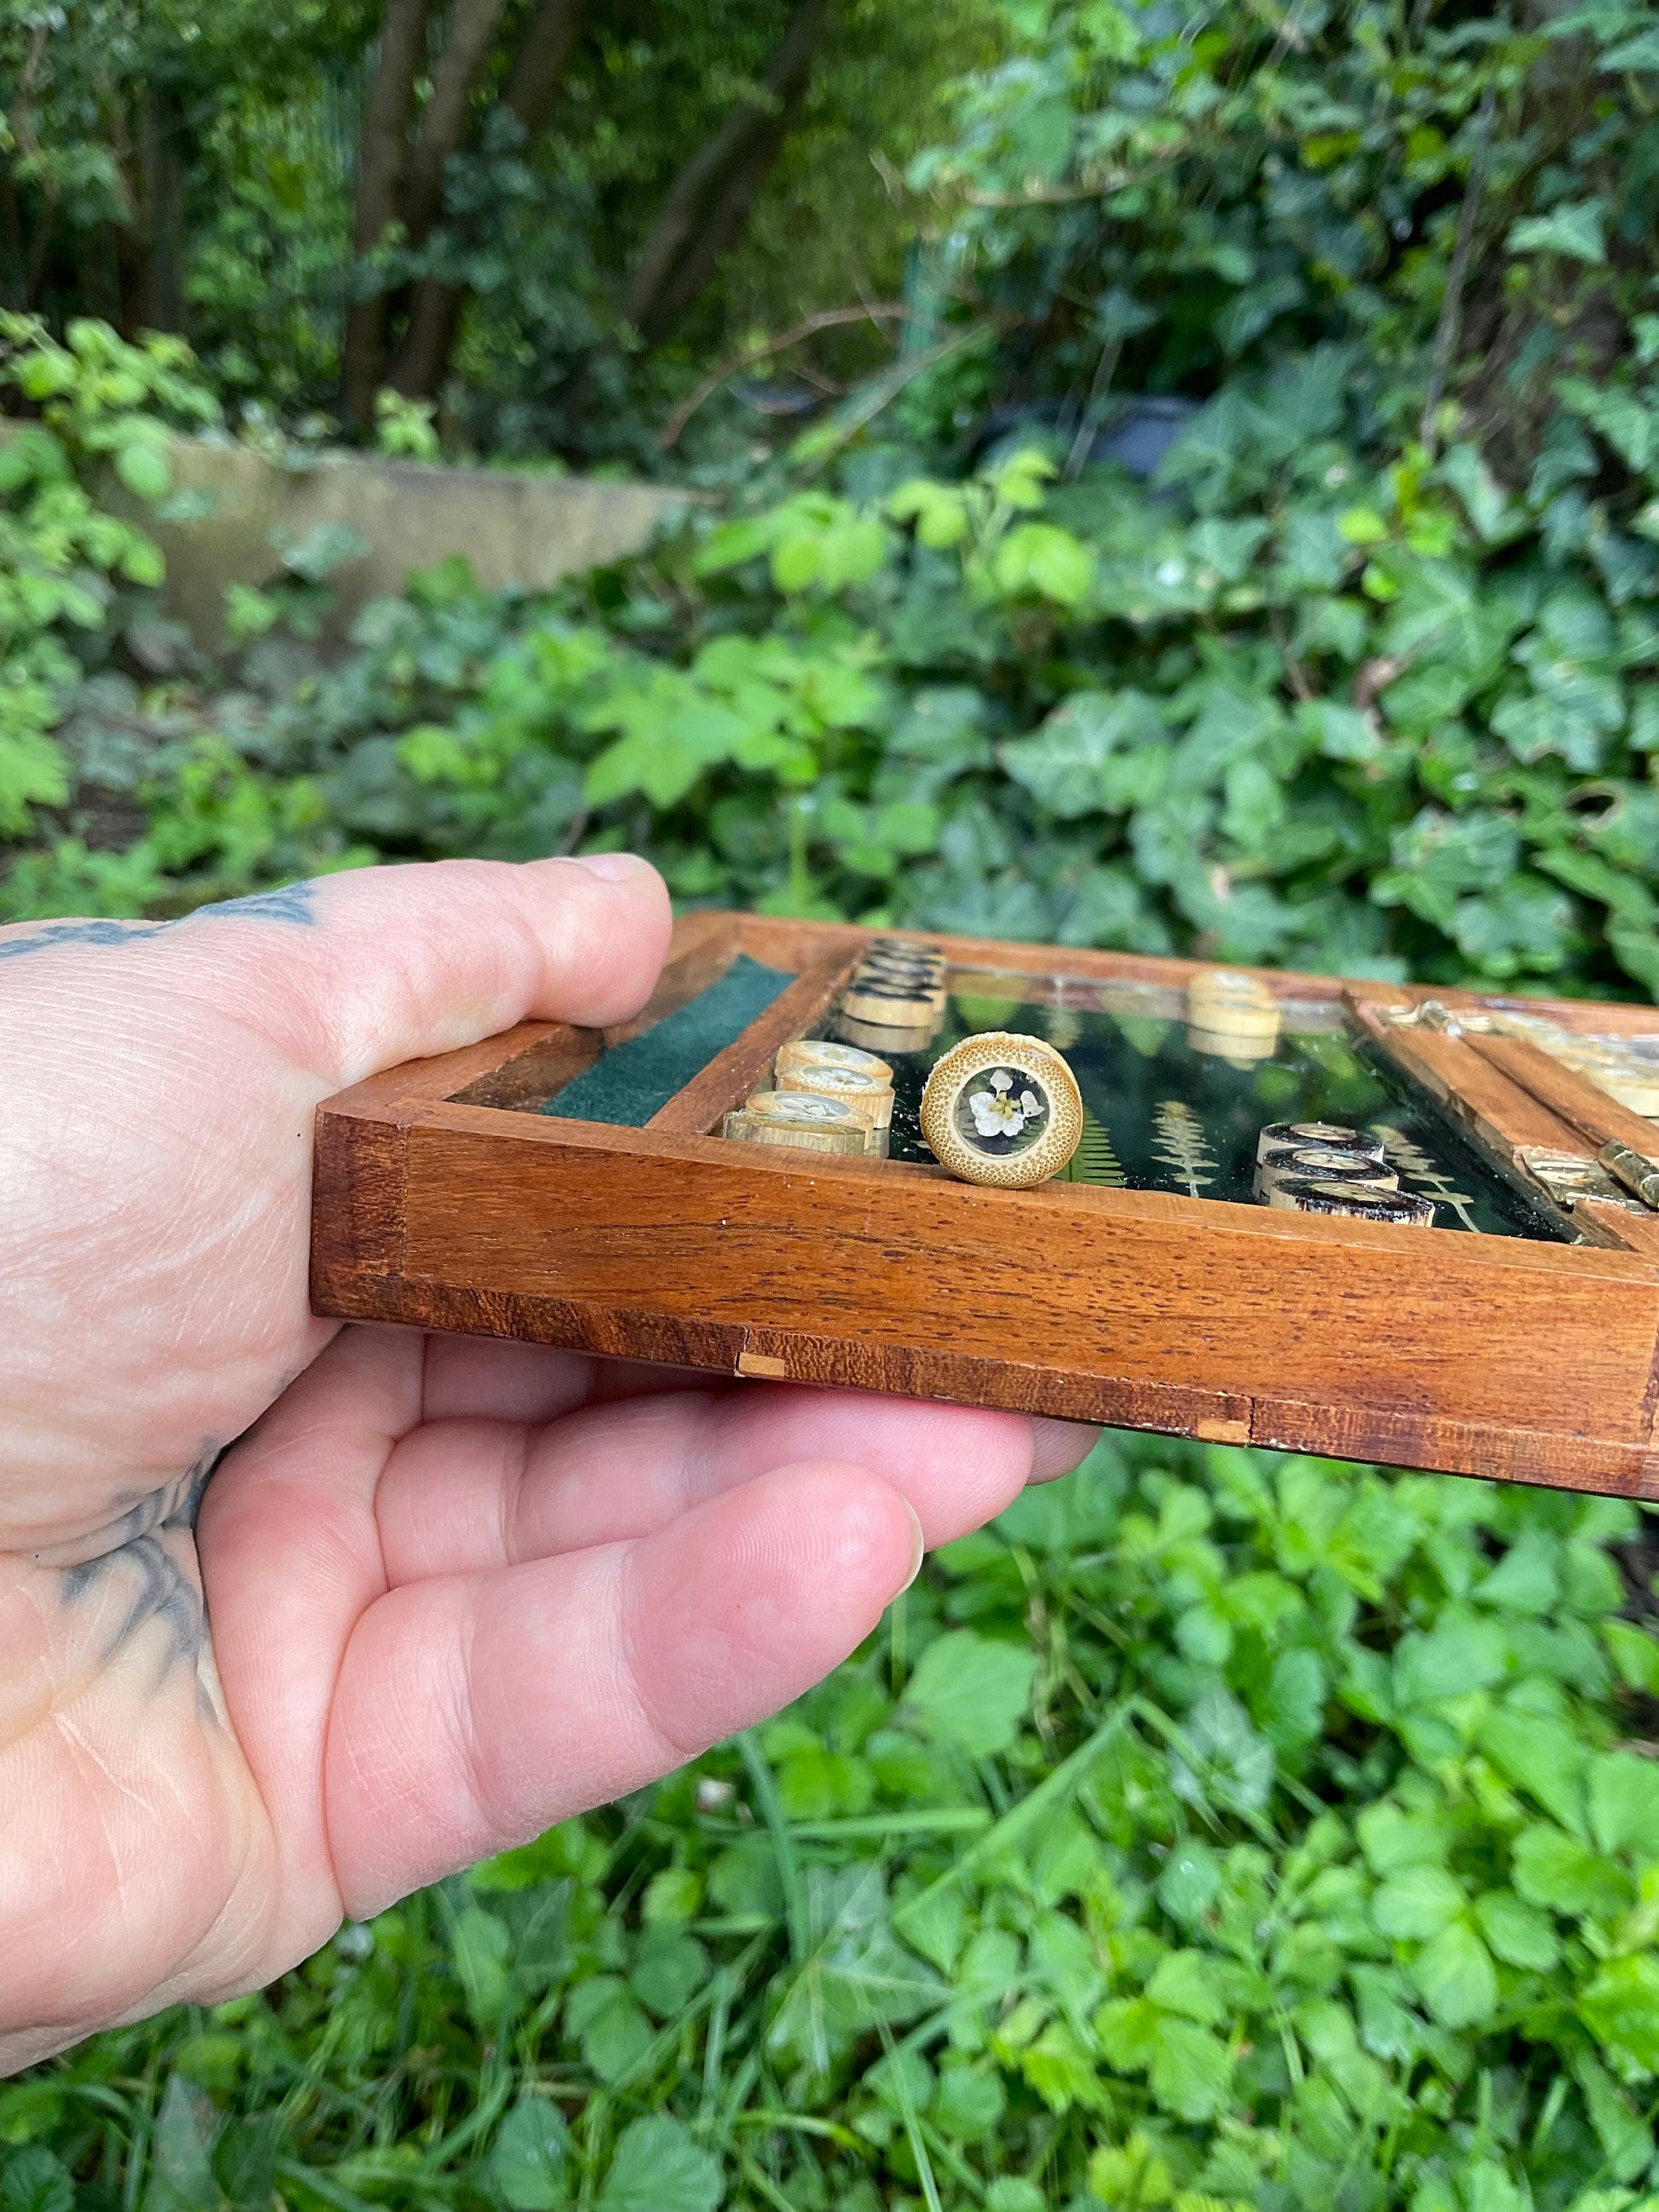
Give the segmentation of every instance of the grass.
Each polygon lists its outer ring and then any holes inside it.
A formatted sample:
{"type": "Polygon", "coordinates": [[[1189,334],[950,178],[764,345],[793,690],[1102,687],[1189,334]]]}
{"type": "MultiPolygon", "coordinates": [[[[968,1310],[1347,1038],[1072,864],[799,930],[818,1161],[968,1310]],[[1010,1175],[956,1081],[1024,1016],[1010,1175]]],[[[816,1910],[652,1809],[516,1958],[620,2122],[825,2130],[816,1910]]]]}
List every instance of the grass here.
{"type": "Polygon", "coordinates": [[[345,1930],[266,1992],[107,2034],[0,2091],[0,2212],[219,2212],[227,2206],[354,2212],[370,2206],[612,2212],[1170,2206],[1176,2211],[1626,2212],[1650,2179],[1659,2043],[1657,1771],[1644,1755],[1647,1701],[1659,1686],[1636,1509],[1616,1502],[1114,1437],[1079,1472],[939,1557],[865,1650],[793,1710],[653,1788],[345,1930]]]}

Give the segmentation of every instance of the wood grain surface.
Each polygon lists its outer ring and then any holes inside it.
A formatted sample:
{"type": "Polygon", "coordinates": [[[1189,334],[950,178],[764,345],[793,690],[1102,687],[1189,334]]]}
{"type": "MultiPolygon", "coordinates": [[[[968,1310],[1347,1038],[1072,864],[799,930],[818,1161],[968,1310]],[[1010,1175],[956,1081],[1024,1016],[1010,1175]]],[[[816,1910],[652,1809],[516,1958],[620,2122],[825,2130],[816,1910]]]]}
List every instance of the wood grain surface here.
{"type": "MultiPolygon", "coordinates": [[[[845,927],[703,915],[676,950],[671,997],[744,951],[799,976],[781,1001],[642,1131],[623,1131],[507,1109],[547,1072],[598,1046],[558,1024],[527,1024],[489,1045],[371,1079],[319,1112],[313,1299],[322,1314],[540,1342],[750,1377],[927,1395],[1194,1436],[1642,1496],[1659,1496],[1654,1425],[1659,1375],[1659,1225],[1601,1206],[1594,1224],[1639,1250],[1437,1233],[1077,1183],[1010,1193],[955,1182],[933,1168],[733,1146],[701,1133],[752,1083],[778,1043],[812,1022],[868,937],[845,927]]],[[[1360,1025],[1501,1160],[1526,1143],[1585,1153],[1584,1103],[1533,1091],[1530,1070],[1429,1029],[1389,1030],[1381,1009],[1411,994],[1350,986],[1360,1025]]],[[[962,964],[1020,974],[1177,982],[1195,964],[923,936],[962,964]]],[[[1331,978],[1270,977],[1281,995],[1337,1000],[1345,987],[1331,978]]]]}

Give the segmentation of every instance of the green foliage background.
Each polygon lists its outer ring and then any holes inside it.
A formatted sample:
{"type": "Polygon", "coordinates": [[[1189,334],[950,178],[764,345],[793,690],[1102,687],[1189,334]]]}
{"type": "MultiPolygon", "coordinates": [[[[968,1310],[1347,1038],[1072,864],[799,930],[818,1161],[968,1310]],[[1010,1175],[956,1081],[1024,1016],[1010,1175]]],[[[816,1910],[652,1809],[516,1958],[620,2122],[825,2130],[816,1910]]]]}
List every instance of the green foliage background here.
{"type": "MultiPolygon", "coordinates": [[[[1659,314],[1650,246],[1659,182],[1659,18],[1626,2],[1512,17],[1385,5],[1027,3],[1001,14],[891,209],[910,321],[890,361],[799,428],[769,432],[726,391],[696,414],[672,465],[701,499],[685,528],[647,556],[542,600],[483,594],[451,567],[362,611],[343,653],[322,646],[337,537],[283,549],[268,588],[231,594],[232,653],[210,665],[158,611],[154,548],[100,505],[108,473],[167,511],[167,430],[263,409],[297,433],[331,374],[329,172],[282,105],[282,57],[226,39],[247,88],[213,126],[294,163],[286,198],[230,198],[197,236],[211,392],[175,340],[125,345],[95,319],[4,326],[11,401],[35,420],[0,450],[0,915],[162,913],[374,857],[642,846],[689,902],[714,900],[1097,945],[1628,997],[1658,984],[1659,314]],[[1089,456],[1144,395],[1194,402],[1150,481],[1089,456]],[[242,359],[212,334],[244,305],[242,359]]],[[[396,2205],[712,2212],[714,2206],[1164,2207],[1181,2212],[1652,2212],[1659,2051],[1650,1551],[1631,1506],[1115,1439],[1080,1474],[938,1559],[868,1648],[793,1712],[664,1785],[394,1910],[261,1996],[114,2034],[0,2094],[0,2212],[396,2205]]],[[[799,234],[842,282],[855,265],[833,162],[805,142],[695,341],[617,392],[659,411],[757,317],[795,313],[799,234]]],[[[533,445],[546,392],[508,373],[526,302],[484,289],[462,355],[480,403],[466,435],[533,445]]],[[[93,109],[51,147],[59,192],[99,188],[93,109]]],[[[615,451],[647,452],[657,415],[618,417],[615,451]]],[[[424,451],[430,426],[390,409],[387,441],[424,451]]]]}

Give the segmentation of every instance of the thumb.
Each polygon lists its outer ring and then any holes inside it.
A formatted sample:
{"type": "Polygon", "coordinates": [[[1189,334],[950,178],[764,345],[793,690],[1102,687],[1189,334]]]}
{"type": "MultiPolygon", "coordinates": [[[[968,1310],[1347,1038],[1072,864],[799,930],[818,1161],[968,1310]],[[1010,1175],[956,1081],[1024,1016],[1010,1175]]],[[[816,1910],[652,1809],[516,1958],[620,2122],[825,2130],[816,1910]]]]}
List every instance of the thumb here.
{"type": "Polygon", "coordinates": [[[323,878],[278,893],[203,910],[164,933],[168,982],[238,1017],[333,1090],[406,1060],[447,1053],[538,1017],[599,1026],[628,1018],[648,999],[666,952],[672,921],[666,890],[653,867],[630,854],[517,864],[467,860],[376,867],[323,878]]]}

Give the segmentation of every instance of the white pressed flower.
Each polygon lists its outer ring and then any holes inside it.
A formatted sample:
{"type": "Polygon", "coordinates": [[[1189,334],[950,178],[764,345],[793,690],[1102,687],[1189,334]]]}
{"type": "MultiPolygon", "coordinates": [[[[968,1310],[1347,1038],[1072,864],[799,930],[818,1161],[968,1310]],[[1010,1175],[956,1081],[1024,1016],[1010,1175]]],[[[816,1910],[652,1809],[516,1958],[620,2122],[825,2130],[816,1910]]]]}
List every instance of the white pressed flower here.
{"type": "Polygon", "coordinates": [[[969,1103],[978,1133],[986,1138],[1016,1135],[1023,1127],[1026,1116],[1020,1104],[1001,1091],[983,1091],[973,1095],[969,1103]]]}
{"type": "Polygon", "coordinates": [[[1013,1078],[1011,1073],[1005,1069],[997,1069],[991,1073],[989,1080],[994,1091],[1000,1093],[1007,1091],[1012,1087],[1013,1078]]]}

